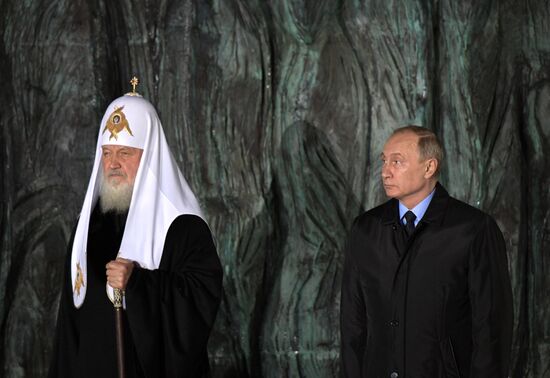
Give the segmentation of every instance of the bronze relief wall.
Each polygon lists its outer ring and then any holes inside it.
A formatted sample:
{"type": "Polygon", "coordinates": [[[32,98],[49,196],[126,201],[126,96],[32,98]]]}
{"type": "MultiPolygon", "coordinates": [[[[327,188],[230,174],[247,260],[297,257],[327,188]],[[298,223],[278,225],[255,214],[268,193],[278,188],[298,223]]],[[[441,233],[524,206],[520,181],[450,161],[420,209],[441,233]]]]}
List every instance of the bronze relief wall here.
{"type": "Polygon", "coordinates": [[[355,215],[385,200],[379,181],[378,157],[383,142],[394,128],[412,122],[435,130],[445,145],[447,158],[442,180],[451,194],[494,215],[506,237],[514,293],[515,321],[512,377],[540,377],[550,374],[550,271],[550,189],[548,150],[550,142],[550,5],[546,0],[499,1],[403,0],[160,1],[42,0],[23,1],[1,0],[0,7],[2,36],[0,43],[1,206],[0,277],[0,369],[5,377],[45,376],[51,348],[66,245],[82,201],[90,173],[99,122],[107,103],[130,89],[128,81],[133,74],[141,76],[141,91],[157,108],[176,159],[201,202],[215,234],[224,270],[224,298],[210,343],[210,361],[215,377],[333,377],[338,375],[339,331],[339,296],[344,238],[355,215]]]}

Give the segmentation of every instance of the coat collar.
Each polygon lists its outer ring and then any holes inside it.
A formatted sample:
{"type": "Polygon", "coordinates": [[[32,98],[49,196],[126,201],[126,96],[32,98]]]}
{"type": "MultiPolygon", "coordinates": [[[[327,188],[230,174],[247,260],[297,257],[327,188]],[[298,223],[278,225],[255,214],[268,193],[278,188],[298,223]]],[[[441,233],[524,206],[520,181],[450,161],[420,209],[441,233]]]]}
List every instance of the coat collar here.
{"type": "MultiPolygon", "coordinates": [[[[441,224],[450,198],[448,193],[444,187],[438,182],[435,188],[435,192],[426,212],[420,221],[427,223],[441,224]]],[[[382,214],[382,224],[392,224],[399,223],[399,213],[398,200],[394,199],[390,199],[384,206],[384,210],[382,214]]]]}

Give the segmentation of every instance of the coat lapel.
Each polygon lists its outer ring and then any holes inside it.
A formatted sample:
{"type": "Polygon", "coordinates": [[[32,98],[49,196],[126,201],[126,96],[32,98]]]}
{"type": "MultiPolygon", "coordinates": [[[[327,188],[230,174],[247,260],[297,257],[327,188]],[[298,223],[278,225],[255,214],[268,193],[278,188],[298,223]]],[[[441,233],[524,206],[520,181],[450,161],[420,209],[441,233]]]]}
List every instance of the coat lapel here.
{"type": "Polygon", "coordinates": [[[409,252],[413,247],[418,248],[422,243],[422,236],[430,224],[439,225],[443,222],[449,199],[448,193],[442,185],[437,183],[435,188],[435,192],[426,212],[413,233],[408,239],[399,218],[399,208],[397,199],[392,199],[387,202],[382,217],[382,222],[384,225],[391,226],[393,230],[393,244],[395,252],[399,259],[399,261],[394,272],[392,287],[392,293],[394,292],[396,280],[409,252]]]}
{"type": "Polygon", "coordinates": [[[392,241],[394,249],[394,253],[398,257],[402,256],[404,249],[406,241],[405,234],[402,226],[399,219],[399,214],[398,201],[395,199],[391,199],[385,204],[383,213],[382,214],[382,224],[387,227],[392,227],[392,241]]]}

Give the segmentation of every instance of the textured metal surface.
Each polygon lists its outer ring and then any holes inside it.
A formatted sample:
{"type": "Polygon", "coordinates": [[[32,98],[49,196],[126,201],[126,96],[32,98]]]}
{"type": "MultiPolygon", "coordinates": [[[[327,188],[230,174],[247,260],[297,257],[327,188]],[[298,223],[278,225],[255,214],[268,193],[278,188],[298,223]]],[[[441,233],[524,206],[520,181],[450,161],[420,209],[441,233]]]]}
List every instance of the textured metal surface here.
{"type": "Polygon", "coordinates": [[[452,194],[493,214],[506,235],[514,294],[516,319],[512,376],[517,377],[550,376],[550,275],[548,262],[550,247],[550,164],[547,156],[550,143],[550,5],[544,0],[461,1],[443,0],[255,1],[227,0],[199,1],[1,0],[0,76],[1,174],[0,309],[0,369],[6,377],[41,377],[46,373],[61,283],[65,245],[82,201],[92,163],[99,120],[108,102],[131,89],[127,82],[134,73],[140,77],[140,90],[157,108],[176,158],[204,208],[215,234],[225,272],[224,299],[210,343],[211,363],[215,377],[328,377],[337,376],[339,287],[344,237],[354,216],[384,200],[378,177],[378,153],[393,128],[410,122],[433,128],[444,142],[448,157],[442,180],[452,194]]]}

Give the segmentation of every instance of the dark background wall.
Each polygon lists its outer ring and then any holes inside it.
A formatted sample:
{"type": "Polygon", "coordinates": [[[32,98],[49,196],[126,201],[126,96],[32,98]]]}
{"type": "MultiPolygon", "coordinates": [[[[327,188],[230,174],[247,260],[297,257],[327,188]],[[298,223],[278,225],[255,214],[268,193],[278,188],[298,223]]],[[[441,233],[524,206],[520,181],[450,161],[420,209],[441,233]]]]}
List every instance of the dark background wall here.
{"type": "Polygon", "coordinates": [[[108,102],[129,90],[128,80],[135,73],[141,78],[140,91],[157,107],[175,157],[200,199],[217,238],[225,273],[223,302],[210,343],[211,364],[216,377],[336,377],[338,370],[339,339],[338,316],[343,241],[353,217],[385,199],[379,181],[378,153],[393,128],[412,122],[435,130],[444,143],[448,158],[442,180],[452,194],[494,215],[505,235],[514,290],[515,328],[512,377],[550,377],[550,159],[550,2],[543,0],[341,0],[211,0],[119,0],[0,0],[0,126],[1,221],[0,262],[0,369],[6,377],[41,377],[45,374],[51,349],[66,243],[81,205],[91,168],[99,122],[108,102]]]}

